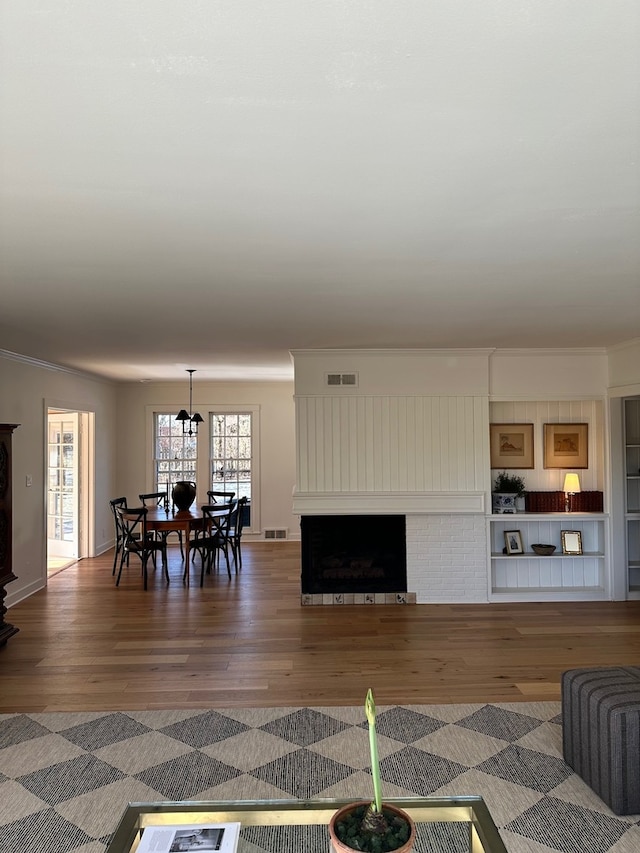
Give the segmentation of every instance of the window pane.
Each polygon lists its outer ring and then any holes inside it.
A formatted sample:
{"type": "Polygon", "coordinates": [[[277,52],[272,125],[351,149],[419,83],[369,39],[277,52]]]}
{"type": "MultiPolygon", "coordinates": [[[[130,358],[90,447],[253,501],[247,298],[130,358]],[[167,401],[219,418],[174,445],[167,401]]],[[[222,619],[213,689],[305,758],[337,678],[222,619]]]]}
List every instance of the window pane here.
{"type": "Polygon", "coordinates": [[[154,489],[159,490],[165,489],[181,480],[195,481],[197,462],[197,437],[183,434],[182,423],[175,420],[175,413],[154,413],[154,443],[155,455],[154,460],[155,480],[154,489]]]}
{"type": "Polygon", "coordinates": [[[210,460],[212,489],[223,489],[236,492],[236,497],[251,497],[252,414],[248,413],[231,413],[227,414],[211,413],[211,456],[210,460]]]}

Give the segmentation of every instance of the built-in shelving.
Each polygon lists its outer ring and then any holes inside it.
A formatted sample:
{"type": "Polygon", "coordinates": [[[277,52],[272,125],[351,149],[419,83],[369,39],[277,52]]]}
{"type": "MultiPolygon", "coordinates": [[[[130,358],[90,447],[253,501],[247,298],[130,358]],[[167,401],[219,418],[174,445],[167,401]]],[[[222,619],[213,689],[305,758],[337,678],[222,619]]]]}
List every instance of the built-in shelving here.
{"type": "Polygon", "coordinates": [[[517,513],[508,515],[491,515],[488,520],[488,538],[490,550],[491,580],[490,596],[492,600],[504,599],[513,600],[597,600],[605,598],[605,548],[607,515],[598,513],[517,513]],[[582,554],[563,554],[561,534],[563,530],[579,531],[582,539],[582,554]],[[510,530],[520,530],[524,554],[503,554],[505,542],[504,532],[510,530]],[[544,556],[534,553],[530,547],[535,543],[556,545],[554,555],[544,556]]]}
{"type": "Polygon", "coordinates": [[[625,500],[626,547],[628,587],[628,598],[640,598],[640,397],[634,397],[624,400],[625,481],[626,479],[625,500]]]}

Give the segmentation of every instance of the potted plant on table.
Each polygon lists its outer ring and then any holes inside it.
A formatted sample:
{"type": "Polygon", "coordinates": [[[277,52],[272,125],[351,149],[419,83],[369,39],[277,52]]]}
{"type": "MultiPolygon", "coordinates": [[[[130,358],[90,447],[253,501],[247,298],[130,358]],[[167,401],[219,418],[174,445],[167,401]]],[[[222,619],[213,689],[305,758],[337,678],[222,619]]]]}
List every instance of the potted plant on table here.
{"type": "Polygon", "coordinates": [[[508,474],[504,470],[495,479],[492,495],[492,512],[496,514],[515,513],[517,510],[516,499],[525,495],[525,484],[523,476],[508,474]]]}
{"type": "Polygon", "coordinates": [[[351,851],[364,851],[364,853],[382,853],[386,851],[395,851],[395,853],[406,853],[412,849],[416,835],[415,823],[407,813],[396,806],[382,801],[380,772],[375,724],[376,709],[372,692],[369,688],[365,702],[365,710],[369,727],[369,737],[374,794],[374,801],[357,801],[343,806],[332,816],[329,826],[329,831],[333,847],[336,853],[343,853],[351,851]]]}

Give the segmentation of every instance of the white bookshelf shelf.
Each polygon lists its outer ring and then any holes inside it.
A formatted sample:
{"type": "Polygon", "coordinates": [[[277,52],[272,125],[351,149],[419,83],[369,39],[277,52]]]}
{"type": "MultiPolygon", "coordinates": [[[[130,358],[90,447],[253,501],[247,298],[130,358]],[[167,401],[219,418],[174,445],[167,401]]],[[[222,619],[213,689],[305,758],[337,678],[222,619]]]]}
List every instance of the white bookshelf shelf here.
{"type": "Polygon", "coordinates": [[[491,582],[490,596],[494,600],[507,597],[511,600],[570,600],[603,599],[605,590],[606,536],[607,515],[603,513],[518,513],[507,515],[493,515],[488,518],[488,539],[490,548],[491,582]],[[580,531],[583,551],[580,555],[562,553],[562,530],[580,531]],[[504,532],[519,529],[524,549],[524,554],[503,554],[504,532]],[[539,555],[530,550],[531,543],[553,544],[557,548],[553,555],[539,555]]]}

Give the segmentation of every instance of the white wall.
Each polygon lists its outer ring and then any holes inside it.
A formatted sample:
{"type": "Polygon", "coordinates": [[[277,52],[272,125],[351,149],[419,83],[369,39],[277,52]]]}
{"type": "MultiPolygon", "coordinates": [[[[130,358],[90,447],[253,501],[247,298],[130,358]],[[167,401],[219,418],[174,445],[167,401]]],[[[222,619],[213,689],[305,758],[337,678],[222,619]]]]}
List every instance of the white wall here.
{"type": "Polygon", "coordinates": [[[640,337],[610,349],[608,353],[608,363],[609,375],[608,382],[611,396],[628,396],[640,394],[640,337]]]}
{"type": "Polygon", "coordinates": [[[542,472],[542,439],[544,422],[585,422],[589,424],[589,470],[585,475],[584,489],[603,489],[605,480],[604,450],[606,446],[603,407],[607,392],[607,357],[604,350],[554,351],[464,351],[407,351],[294,351],[297,430],[297,492],[406,492],[490,490],[488,422],[531,422],[535,423],[536,470],[528,474],[527,486],[531,489],[560,489],[558,473],[542,472]],[[358,386],[328,387],[327,373],[356,372],[358,386]]]}
{"type": "Polygon", "coordinates": [[[490,357],[490,394],[492,399],[527,400],[583,399],[605,396],[608,382],[607,355],[605,349],[575,349],[571,350],[495,350],[490,357]]]}
{"type": "Polygon", "coordinates": [[[111,540],[113,524],[108,503],[116,488],[116,451],[115,434],[116,412],[116,392],[114,384],[77,373],[47,366],[32,360],[16,359],[0,354],[0,421],[4,423],[19,423],[20,427],[13,433],[13,572],[18,578],[6,587],[7,595],[5,603],[8,607],[46,585],[45,494],[46,457],[45,453],[47,406],[57,405],[64,408],[95,412],[95,510],[96,550],[100,551],[102,531],[106,531],[111,540]],[[26,487],[26,475],[32,476],[33,486],[26,487]]]}
{"type": "MultiPolygon", "coordinates": [[[[232,406],[239,410],[247,406],[258,406],[260,427],[259,499],[261,528],[287,528],[291,538],[299,538],[299,519],[292,514],[292,493],[295,482],[295,420],[292,382],[236,383],[199,382],[194,380],[192,407],[203,415],[219,406],[232,406]]],[[[118,386],[117,465],[117,481],[119,492],[133,504],[140,493],[152,488],[152,429],[153,411],[176,411],[188,405],[188,376],[182,383],[126,383],[118,386]]],[[[206,500],[206,485],[199,490],[198,500],[206,500]]]]}
{"type": "Polygon", "coordinates": [[[461,396],[487,394],[489,389],[488,358],[493,350],[395,350],[294,350],[292,354],[295,368],[295,395],[362,395],[427,396],[461,396]],[[357,388],[327,386],[326,374],[356,372],[358,379],[357,388]]]}

